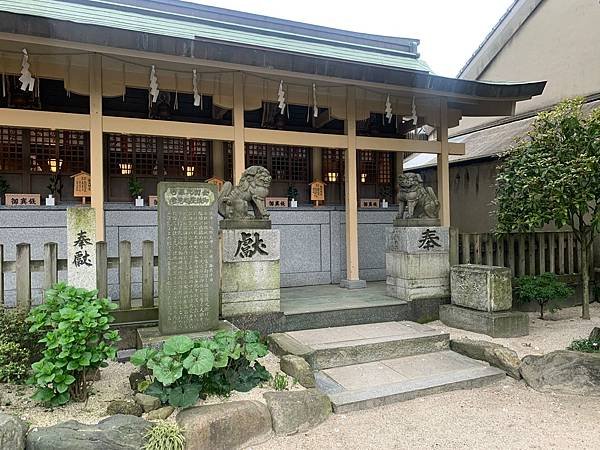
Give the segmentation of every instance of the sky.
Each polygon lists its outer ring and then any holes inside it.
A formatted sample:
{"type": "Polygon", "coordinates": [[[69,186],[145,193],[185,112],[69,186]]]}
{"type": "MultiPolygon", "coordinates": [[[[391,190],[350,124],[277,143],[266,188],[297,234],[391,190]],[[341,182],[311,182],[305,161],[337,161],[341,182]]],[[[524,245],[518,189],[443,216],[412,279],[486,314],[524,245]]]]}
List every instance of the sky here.
{"type": "Polygon", "coordinates": [[[342,0],[190,0],[196,3],[215,6],[269,16],[360,32],[392,36],[416,38],[421,41],[419,47],[421,58],[427,62],[435,74],[454,77],[514,0],[376,0],[372,1],[342,0]]]}

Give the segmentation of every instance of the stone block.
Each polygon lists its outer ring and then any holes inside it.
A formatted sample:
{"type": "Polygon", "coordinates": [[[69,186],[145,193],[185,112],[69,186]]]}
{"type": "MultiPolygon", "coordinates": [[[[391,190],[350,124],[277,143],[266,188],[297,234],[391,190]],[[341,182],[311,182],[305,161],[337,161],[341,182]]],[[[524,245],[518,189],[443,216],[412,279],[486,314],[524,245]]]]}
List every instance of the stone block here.
{"type": "Polygon", "coordinates": [[[431,254],[423,253],[414,254],[389,252],[386,255],[386,275],[398,278],[412,279],[431,278],[438,278],[442,277],[447,278],[450,270],[449,257],[447,253],[435,253],[431,254]]]}
{"type": "Polygon", "coordinates": [[[386,238],[386,252],[400,252],[413,254],[416,253],[449,253],[449,227],[392,227],[387,229],[386,238]]]}
{"type": "Polygon", "coordinates": [[[304,391],[284,392],[268,392],[263,395],[267,403],[268,408],[272,418],[273,428],[276,435],[289,435],[307,431],[323,422],[328,418],[332,411],[331,403],[328,397],[315,389],[309,389],[304,391]]]}
{"type": "Polygon", "coordinates": [[[176,421],[184,430],[187,450],[224,450],[245,448],[266,441],[271,435],[272,431],[271,416],[266,405],[257,401],[236,401],[188,408],[178,413],[176,421]]]}
{"type": "Polygon", "coordinates": [[[315,377],[311,368],[307,361],[302,357],[294,355],[283,355],[280,360],[280,367],[283,372],[294,378],[303,386],[307,388],[315,388],[315,377]]]}
{"type": "Polygon", "coordinates": [[[263,261],[223,262],[222,269],[221,292],[224,293],[243,292],[263,290],[279,290],[280,286],[280,260],[274,261],[263,261]]]}
{"type": "Polygon", "coordinates": [[[450,285],[447,277],[442,278],[420,279],[408,279],[387,277],[386,295],[399,298],[405,301],[410,301],[422,299],[448,297],[450,294],[450,285]]]}
{"type": "Polygon", "coordinates": [[[28,426],[18,417],[0,412],[0,449],[8,449],[21,450],[25,449],[26,437],[28,426]]]}
{"type": "Polygon", "coordinates": [[[516,352],[508,348],[496,343],[480,340],[473,340],[466,338],[450,341],[450,348],[456,352],[472,358],[488,362],[491,365],[499,368],[503,370],[510,376],[518,380],[521,376],[519,370],[521,362],[516,352]]]}
{"type": "Polygon", "coordinates": [[[258,230],[248,229],[221,229],[222,254],[223,262],[270,261],[280,261],[280,234],[279,230],[269,229],[262,229],[258,230]]]}
{"type": "Polygon", "coordinates": [[[250,301],[227,303],[222,303],[222,315],[225,317],[234,317],[239,315],[254,314],[266,314],[280,311],[280,302],[279,298],[274,300],[250,301]]]}
{"type": "MultiPolygon", "coordinates": [[[[136,347],[139,348],[153,347],[158,349],[162,347],[163,343],[168,339],[172,337],[172,335],[165,335],[160,332],[159,327],[137,328],[137,338],[136,347]]],[[[184,335],[189,337],[194,340],[209,339],[213,337],[218,331],[235,331],[238,329],[229,322],[225,320],[219,320],[216,327],[214,330],[191,333],[185,333],[184,335]]]]}
{"type": "Polygon", "coordinates": [[[451,303],[458,306],[466,307],[486,312],[507,311],[511,309],[512,303],[511,273],[509,268],[503,267],[466,264],[452,266],[450,279],[451,287],[451,303]]]}
{"type": "Polygon", "coordinates": [[[528,335],[529,331],[529,318],[527,313],[506,311],[496,312],[487,312],[475,310],[454,305],[440,305],[439,315],[442,322],[448,326],[474,332],[488,335],[492,337],[515,337],[528,335]]]}

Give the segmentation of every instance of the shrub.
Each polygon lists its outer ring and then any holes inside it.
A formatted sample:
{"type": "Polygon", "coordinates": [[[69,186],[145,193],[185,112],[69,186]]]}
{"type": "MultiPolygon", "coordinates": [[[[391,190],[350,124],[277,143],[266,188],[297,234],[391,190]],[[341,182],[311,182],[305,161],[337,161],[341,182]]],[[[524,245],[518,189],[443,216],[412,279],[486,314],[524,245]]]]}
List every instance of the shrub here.
{"type": "Polygon", "coordinates": [[[97,299],[97,291],[90,291],[69,286],[60,282],[46,292],[46,301],[32,310],[27,321],[31,322],[30,332],[43,331],[45,336],[39,341],[45,345],[42,359],[32,365],[33,375],[28,382],[36,385],[38,389],[33,398],[49,406],[65,405],[69,400],[83,401],[87,399],[89,388],[93,382],[94,376],[98,368],[106,366],[105,359],[114,359],[116,355],[116,348],[113,344],[119,340],[118,331],[108,329],[113,319],[109,312],[117,307],[109,299],[97,299]]]}
{"type": "Polygon", "coordinates": [[[185,446],[185,437],[182,430],[177,423],[173,423],[164,421],[161,421],[151,428],[145,436],[147,442],[142,449],[147,450],[184,450],[185,446]]]}
{"type": "Polygon", "coordinates": [[[540,307],[540,318],[544,320],[544,307],[546,306],[552,312],[560,309],[558,302],[565,299],[573,293],[573,290],[564,283],[559,281],[556,275],[552,273],[545,273],[538,276],[525,276],[518,278],[515,289],[517,302],[524,303],[537,302],[540,307]]]}
{"type": "Polygon", "coordinates": [[[31,364],[42,358],[42,350],[43,346],[38,342],[42,335],[41,333],[30,333],[28,324],[26,320],[27,316],[24,312],[17,310],[10,311],[0,307],[0,382],[22,382],[28,374],[31,364]]]}
{"type": "Polygon", "coordinates": [[[588,353],[596,353],[600,352],[600,340],[584,339],[580,339],[578,340],[573,340],[568,349],[571,350],[588,353]]]}
{"type": "Polygon", "coordinates": [[[134,365],[147,368],[151,374],[153,381],[144,393],[159,397],[163,403],[168,403],[175,407],[188,407],[194,405],[202,395],[214,395],[227,396],[234,390],[245,392],[250,390],[262,382],[270,379],[270,373],[256,360],[268,353],[267,346],[261,341],[258,333],[253,331],[222,331],[215,334],[214,339],[194,341],[186,336],[174,336],[165,341],[161,350],[146,347],[133,354],[130,360],[134,365]]]}

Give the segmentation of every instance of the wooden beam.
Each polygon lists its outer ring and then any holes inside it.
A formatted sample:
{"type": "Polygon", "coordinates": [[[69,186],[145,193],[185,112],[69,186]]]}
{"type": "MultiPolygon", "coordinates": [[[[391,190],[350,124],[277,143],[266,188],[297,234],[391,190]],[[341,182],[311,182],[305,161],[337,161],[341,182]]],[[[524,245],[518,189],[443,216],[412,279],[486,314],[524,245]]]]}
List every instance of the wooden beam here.
{"type": "Polygon", "coordinates": [[[89,131],[90,123],[89,116],[84,114],[78,114],[15,109],[5,108],[0,108],[0,126],[7,126],[29,128],[40,128],[68,130],[89,131]]]}
{"type": "Polygon", "coordinates": [[[347,274],[346,278],[349,283],[353,281],[359,281],[358,238],[358,230],[357,167],[356,110],[356,92],[354,87],[347,87],[347,110],[346,127],[347,149],[345,161],[345,189],[346,197],[345,201],[346,221],[346,258],[347,274]]]}
{"type": "Polygon", "coordinates": [[[89,75],[90,89],[89,104],[90,102],[89,128],[90,132],[90,164],[91,186],[91,206],[95,209],[96,221],[96,239],[103,242],[105,233],[104,210],[104,169],[103,146],[103,121],[102,98],[102,64],[101,55],[95,54],[90,57],[89,75]]]}
{"type": "Polygon", "coordinates": [[[244,133],[246,142],[271,144],[280,145],[305,146],[327,148],[346,148],[348,140],[347,136],[327,134],[302,132],[274,130],[251,128],[246,128],[244,133]]]}
{"type": "MultiPolygon", "coordinates": [[[[362,150],[387,151],[397,152],[418,153],[440,154],[442,147],[440,141],[432,141],[405,139],[387,138],[358,136],[356,139],[358,148],[362,150]]],[[[465,155],[465,144],[461,143],[448,143],[448,154],[453,155],[465,155]]]]}
{"type": "Polygon", "coordinates": [[[161,136],[215,140],[221,140],[232,141],[234,138],[234,131],[232,126],[181,122],[131,118],[104,116],[103,121],[104,131],[110,133],[131,134],[161,136]]]}
{"type": "Polygon", "coordinates": [[[440,101],[440,124],[437,130],[438,140],[441,146],[441,151],[437,156],[437,171],[438,193],[438,199],[440,203],[440,221],[442,226],[450,226],[450,198],[449,191],[450,187],[449,176],[449,162],[448,158],[449,152],[447,110],[447,100],[443,97],[440,101]]]}
{"type": "Polygon", "coordinates": [[[244,76],[242,72],[237,72],[234,74],[233,93],[233,103],[234,101],[233,114],[234,141],[233,150],[233,179],[234,183],[238,183],[245,168],[245,133],[244,126],[244,76]]]}

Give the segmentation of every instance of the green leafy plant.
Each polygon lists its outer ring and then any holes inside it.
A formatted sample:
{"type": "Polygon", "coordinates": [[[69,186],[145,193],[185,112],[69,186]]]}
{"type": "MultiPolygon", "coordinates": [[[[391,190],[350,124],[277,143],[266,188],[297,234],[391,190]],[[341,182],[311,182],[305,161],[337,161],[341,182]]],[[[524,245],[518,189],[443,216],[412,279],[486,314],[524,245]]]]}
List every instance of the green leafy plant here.
{"type": "Polygon", "coordinates": [[[24,381],[29,372],[31,364],[42,358],[42,352],[43,346],[37,341],[42,338],[42,333],[29,333],[29,325],[27,322],[27,315],[24,311],[16,310],[10,311],[0,307],[0,382],[5,382],[18,383],[24,381]]]}
{"type": "Polygon", "coordinates": [[[289,201],[291,201],[293,199],[298,199],[298,189],[293,185],[289,185],[287,191],[288,202],[289,201]]]}
{"type": "Polygon", "coordinates": [[[45,332],[44,337],[39,341],[45,345],[42,359],[32,365],[33,375],[29,381],[38,388],[33,398],[49,406],[55,406],[65,404],[71,399],[78,401],[86,400],[97,371],[100,367],[106,367],[106,360],[116,358],[116,348],[113,344],[119,340],[118,332],[110,329],[110,324],[114,319],[109,312],[117,307],[110,300],[97,298],[97,291],[90,291],[73,287],[59,282],[45,293],[45,302],[32,310],[28,318],[31,332],[45,332]]]}
{"type": "Polygon", "coordinates": [[[287,390],[288,388],[288,379],[286,374],[279,372],[273,377],[272,383],[273,387],[276,391],[280,391],[287,390]]]}
{"type": "Polygon", "coordinates": [[[573,293],[573,289],[569,288],[566,284],[558,280],[557,275],[550,273],[545,273],[538,276],[524,276],[517,279],[515,290],[516,298],[519,303],[524,303],[537,302],[540,307],[540,318],[544,320],[544,306],[552,312],[554,312],[559,309],[558,302],[567,298],[573,293]]]}
{"type": "Polygon", "coordinates": [[[0,205],[4,200],[5,194],[9,191],[10,187],[8,183],[4,178],[0,176],[0,205]]]}
{"type": "Polygon", "coordinates": [[[589,339],[585,339],[573,340],[568,349],[571,350],[588,353],[600,353],[600,340],[594,340],[587,338],[589,339]]]}
{"type": "Polygon", "coordinates": [[[227,396],[234,390],[245,392],[270,379],[270,373],[256,360],[268,353],[267,346],[261,341],[259,333],[252,331],[222,331],[215,334],[214,339],[194,341],[186,336],[175,336],[168,339],[160,350],[146,348],[139,350],[130,357],[131,364],[145,368],[151,373],[153,380],[144,393],[160,398],[162,402],[177,407],[188,407],[194,405],[202,395],[216,395],[227,396]]]}
{"type": "Polygon", "coordinates": [[[530,231],[540,228],[547,224],[553,224],[557,227],[570,226],[581,247],[579,262],[581,269],[583,289],[582,318],[589,319],[589,272],[591,248],[600,225],[600,108],[596,108],[588,114],[584,114],[582,97],[561,102],[550,111],[539,113],[527,135],[502,157],[498,173],[496,199],[499,232],[530,231]]]}
{"type": "Polygon", "coordinates": [[[145,436],[146,443],[143,448],[145,450],[184,450],[185,446],[185,437],[183,433],[183,429],[176,423],[169,422],[162,420],[152,427],[151,427],[145,436]]]}
{"type": "Polygon", "coordinates": [[[142,195],[143,191],[143,187],[141,183],[137,178],[133,177],[129,179],[128,184],[128,188],[130,195],[132,199],[136,199],[137,197],[142,195]]]}

